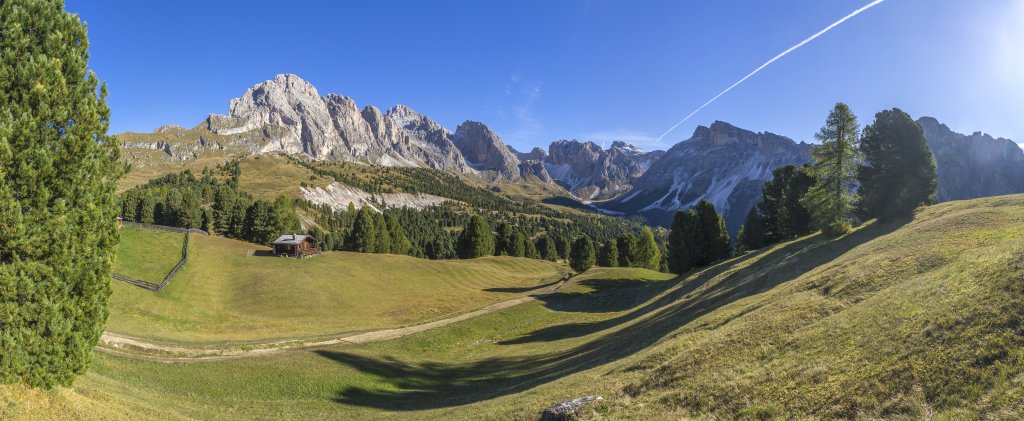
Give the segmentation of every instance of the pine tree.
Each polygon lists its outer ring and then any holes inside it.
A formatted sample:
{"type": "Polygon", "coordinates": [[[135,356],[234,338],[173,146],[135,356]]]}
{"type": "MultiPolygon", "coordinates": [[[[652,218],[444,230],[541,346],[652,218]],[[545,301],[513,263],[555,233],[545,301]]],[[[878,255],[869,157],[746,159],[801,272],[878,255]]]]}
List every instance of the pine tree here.
{"type": "Polygon", "coordinates": [[[617,238],[617,246],[619,253],[619,258],[618,262],[620,267],[639,267],[638,250],[638,239],[633,233],[627,233],[617,238]]]}
{"type": "Polygon", "coordinates": [[[556,261],[558,258],[558,254],[555,247],[555,243],[551,237],[547,235],[542,235],[536,242],[538,251],[539,251],[541,259],[549,261],[556,261]]]}
{"type": "Polygon", "coordinates": [[[385,220],[390,235],[391,243],[391,252],[395,254],[407,255],[411,253],[413,248],[412,244],[405,232],[405,230],[400,224],[397,218],[392,214],[385,214],[385,220]]]}
{"type": "Polygon", "coordinates": [[[739,229],[736,242],[736,253],[740,254],[759,249],[767,245],[764,222],[760,217],[756,206],[751,208],[747,215],[744,223],[739,229]]]}
{"type": "Polygon", "coordinates": [[[697,224],[697,213],[692,209],[685,211],[677,211],[670,228],[670,232],[668,240],[668,268],[671,273],[681,274],[689,270],[695,266],[695,254],[694,250],[697,224]]]}
{"type": "Polygon", "coordinates": [[[794,165],[789,165],[773,170],[773,179],[765,183],[762,190],[762,196],[757,205],[758,213],[764,238],[762,246],[788,240],[811,233],[813,228],[810,210],[802,203],[802,198],[816,182],[812,169],[808,164],[798,168],[794,165]]]}
{"type": "Polygon", "coordinates": [[[593,242],[589,236],[583,235],[574,240],[570,253],[569,262],[571,268],[578,273],[584,272],[594,266],[596,258],[593,242]]]}
{"type": "Polygon", "coordinates": [[[35,386],[70,385],[76,375],[85,373],[107,318],[112,256],[119,239],[116,220],[119,210],[115,189],[126,168],[120,161],[118,140],[107,134],[110,114],[105,101],[107,89],[87,67],[89,45],[85,27],[76,16],[62,10],[63,1],[6,0],[0,3],[0,383],[22,382],[35,386]]]}
{"type": "Polygon", "coordinates": [[[599,254],[598,265],[604,267],[619,267],[619,253],[616,240],[609,240],[604,243],[599,254]]]}
{"type": "Polygon", "coordinates": [[[377,236],[378,232],[376,219],[374,215],[374,211],[370,210],[369,206],[364,206],[357,211],[353,227],[349,234],[347,250],[363,253],[371,253],[376,252],[379,248],[377,236]]]}
{"type": "Polygon", "coordinates": [[[276,225],[276,219],[274,213],[273,204],[264,200],[258,200],[246,211],[245,226],[245,236],[249,241],[259,244],[265,244],[276,238],[280,233],[276,225]]]}
{"type": "Polygon", "coordinates": [[[883,220],[911,215],[917,206],[934,202],[937,184],[936,163],[926,141],[922,127],[907,114],[898,108],[877,112],[873,124],[866,126],[860,147],[864,160],[858,169],[858,180],[860,184],[860,214],[867,218],[876,217],[883,220]]]}
{"type": "Polygon", "coordinates": [[[459,237],[457,247],[458,257],[465,259],[469,259],[486,256],[493,255],[495,246],[493,233],[482,217],[478,215],[474,215],[467,226],[463,230],[459,237]]]}
{"type": "Polygon", "coordinates": [[[652,270],[659,270],[661,259],[661,253],[651,228],[646,226],[642,229],[637,248],[637,258],[636,267],[644,268],[652,270]]]}
{"type": "Polygon", "coordinates": [[[377,240],[373,253],[379,253],[388,254],[392,253],[392,239],[384,217],[382,213],[373,212],[374,220],[374,234],[377,240]]]}
{"type": "Polygon", "coordinates": [[[811,151],[814,161],[813,172],[818,181],[803,198],[803,203],[811,212],[814,225],[828,235],[838,235],[848,232],[851,227],[850,215],[857,198],[855,191],[857,163],[859,159],[858,138],[858,126],[856,118],[846,104],[838,103],[830,113],[824,126],[815,136],[822,144],[811,151]]]}
{"type": "Polygon", "coordinates": [[[540,259],[540,255],[538,250],[534,241],[527,236],[524,235],[524,240],[523,245],[525,249],[525,253],[524,256],[531,259],[540,259]]]}
{"type": "Polygon", "coordinates": [[[694,243],[692,248],[695,252],[694,264],[698,267],[704,266],[729,257],[731,253],[731,241],[723,218],[716,210],[713,204],[706,199],[700,201],[695,209],[697,218],[697,228],[694,238],[694,243]]]}
{"type": "Polygon", "coordinates": [[[296,233],[301,231],[301,225],[296,214],[292,200],[285,196],[280,196],[275,199],[274,204],[275,225],[279,232],[296,233]]]}
{"type": "Polygon", "coordinates": [[[515,257],[524,257],[526,253],[525,243],[527,239],[521,230],[516,229],[512,231],[511,235],[508,240],[507,246],[508,248],[507,255],[515,257]]]}
{"type": "Polygon", "coordinates": [[[558,258],[563,260],[568,259],[569,254],[571,246],[571,244],[567,237],[563,235],[555,235],[554,240],[555,246],[558,258]]]}
{"type": "Polygon", "coordinates": [[[511,225],[505,222],[501,222],[496,228],[495,241],[495,255],[498,256],[506,255],[511,256],[515,256],[513,243],[515,239],[513,238],[514,234],[514,230],[511,225]]]}

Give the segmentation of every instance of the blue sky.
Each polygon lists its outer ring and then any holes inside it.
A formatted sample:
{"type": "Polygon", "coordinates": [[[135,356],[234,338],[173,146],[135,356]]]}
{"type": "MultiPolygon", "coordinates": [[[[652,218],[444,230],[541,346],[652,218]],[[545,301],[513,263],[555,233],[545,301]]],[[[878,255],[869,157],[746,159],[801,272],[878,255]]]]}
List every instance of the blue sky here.
{"type": "Polygon", "coordinates": [[[372,104],[385,109],[401,102],[453,129],[466,119],[484,121],[511,145],[524,150],[566,137],[603,143],[622,138],[646,149],[664,149],[690,136],[696,126],[723,120],[751,130],[773,132],[809,142],[835,101],[847,101],[864,124],[883,108],[900,107],[914,116],[932,115],[959,132],[982,131],[1024,143],[1024,0],[888,0],[848,21],[769,66],[709,106],[654,145],[653,140],[700,105],[772,57],[869,2],[865,0],[716,1],[402,1],[191,1],[161,2],[68,0],[65,8],[82,16],[89,26],[91,66],[109,85],[113,132],[150,131],[166,122],[192,127],[211,113],[226,113],[230,99],[241,95],[248,87],[281,73],[294,73],[312,82],[322,94],[335,93],[352,96],[360,106],[372,104]]]}

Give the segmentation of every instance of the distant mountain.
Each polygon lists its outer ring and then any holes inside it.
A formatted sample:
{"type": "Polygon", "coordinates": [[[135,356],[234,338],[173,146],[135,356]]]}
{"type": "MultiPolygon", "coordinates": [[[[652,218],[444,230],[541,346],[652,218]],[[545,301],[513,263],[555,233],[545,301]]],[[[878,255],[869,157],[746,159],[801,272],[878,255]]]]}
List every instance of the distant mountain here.
{"type": "Polygon", "coordinates": [[[491,179],[497,181],[514,181],[521,177],[519,160],[498,135],[481,122],[467,121],[458,126],[454,137],[456,145],[469,165],[476,170],[492,174],[491,179]]]}
{"type": "Polygon", "coordinates": [[[767,132],[757,133],[741,129],[724,122],[717,121],[709,127],[699,126],[691,138],[672,147],[635,181],[631,192],[613,201],[600,205],[605,209],[631,214],[642,214],[655,223],[668,226],[675,211],[695,206],[702,199],[709,199],[723,215],[731,233],[736,231],[750,208],[760,197],[763,183],[771,178],[774,169],[790,164],[802,164],[810,161],[811,145],[767,132]]]}
{"type": "Polygon", "coordinates": [[[647,153],[633,146],[616,140],[609,149],[604,150],[593,142],[583,142],[576,140],[561,140],[552,143],[544,160],[547,171],[557,183],[576,196],[585,200],[596,199],[609,199],[631,190],[633,181],[640,177],[649,166],[661,156],[662,151],[647,153]]]}
{"type": "Polygon", "coordinates": [[[969,136],[955,132],[931,117],[923,117],[918,120],[924,130],[926,138],[936,160],[939,181],[937,199],[943,201],[966,199],[1018,193],[1024,193],[1024,153],[1018,145],[1009,139],[995,138],[977,131],[969,136]]]}

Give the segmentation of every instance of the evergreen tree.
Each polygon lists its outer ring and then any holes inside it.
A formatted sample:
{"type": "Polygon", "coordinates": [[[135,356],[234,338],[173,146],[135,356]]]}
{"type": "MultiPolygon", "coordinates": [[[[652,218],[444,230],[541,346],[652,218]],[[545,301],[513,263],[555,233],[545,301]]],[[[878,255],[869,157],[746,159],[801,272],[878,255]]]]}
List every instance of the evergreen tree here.
{"type": "Polygon", "coordinates": [[[619,260],[619,253],[616,240],[608,240],[603,245],[600,253],[599,254],[598,265],[605,267],[618,267],[619,265],[618,258],[619,260]]]}
{"type": "Polygon", "coordinates": [[[279,232],[296,233],[301,231],[301,225],[298,219],[292,200],[284,196],[278,196],[274,202],[274,206],[275,224],[279,232]]]}
{"type": "Polygon", "coordinates": [[[108,316],[111,264],[118,239],[116,218],[120,212],[115,190],[126,167],[119,161],[119,141],[107,134],[110,114],[105,101],[107,89],[87,67],[89,45],[85,27],[77,16],[63,11],[61,1],[6,0],[0,3],[0,383],[22,382],[35,386],[70,385],[77,374],[85,373],[108,316]]]}
{"type": "Polygon", "coordinates": [[[668,242],[668,255],[667,262],[669,271],[673,273],[681,274],[689,270],[695,266],[695,253],[694,248],[696,240],[696,234],[698,217],[695,210],[691,209],[687,211],[677,211],[672,222],[668,242]]]}
{"type": "Polygon", "coordinates": [[[536,247],[540,254],[541,259],[549,261],[556,261],[558,258],[558,254],[555,247],[555,243],[551,237],[547,235],[542,235],[536,242],[536,247]]]}
{"type": "Polygon", "coordinates": [[[812,169],[808,164],[798,168],[792,164],[776,169],[773,173],[773,179],[765,183],[762,192],[762,196],[757,205],[758,213],[764,238],[762,246],[788,240],[811,233],[814,230],[810,211],[802,202],[802,198],[816,182],[812,169]]]}
{"type": "Polygon", "coordinates": [[[569,263],[571,268],[578,273],[584,272],[594,266],[596,258],[593,242],[588,235],[582,235],[575,240],[570,251],[569,263]]]}
{"type": "Polygon", "coordinates": [[[513,245],[514,240],[514,230],[511,225],[505,222],[501,222],[497,227],[495,237],[495,255],[499,256],[503,255],[514,256],[515,248],[513,245]]]}
{"type": "Polygon", "coordinates": [[[803,203],[811,212],[814,226],[829,235],[838,235],[847,232],[851,227],[850,214],[857,199],[855,191],[857,163],[859,159],[858,138],[859,130],[856,118],[846,104],[838,103],[830,113],[824,126],[815,136],[822,144],[811,151],[814,161],[813,172],[818,181],[803,198],[803,203]]]}
{"type": "Polygon", "coordinates": [[[619,258],[618,260],[619,266],[626,267],[639,267],[638,250],[638,239],[633,233],[627,233],[617,238],[617,246],[619,253],[619,258]]]}
{"type": "Polygon", "coordinates": [[[642,230],[637,246],[635,267],[645,268],[652,270],[659,270],[661,259],[661,252],[655,239],[653,232],[650,227],[644,226],[642,230]]]}
{"type": "Polygon", "coordinates": [[[937,184],[936,163],[926,141],[922,127],[907,114],[898,108],[877,112],[873,124],[866,126],[860,147],[864,160],[858,169],[858,180],[860,184],[860,213],[867,218],[874,217],[886,219],[911,215],[917,206],[934,202],[937,184]]]}
{"type": "Polygon", "coordinates": [[[759,249],[767,245],[764,222],[760,217],[758,213],[758,209],[756,206],[751,208],[747,215],[744,223],[739,230],[736,242],[736,250],[738,254],[747,252],[759,249]]]}
{"type": "Polygon", "coordinates": [[[139,202],[135,220],[142,223],[151,224],[155,222],[155,214],[157,202],[155,198],[151,196],[144,196],[139,202]]]}
{"type": "Polygon", "coordinates": [[[213,235],[215,234],[214,227],[214,220],[212,212],[210,209],[203,209],[202,218],[201,229],[213,235]]]}
{"type": "Polygon", "coordinates": [[[276,218],[274,214],[273,204],[264,200],[257,200],[246,212],[245,226],[246,238],[253,243],[261,244],[265,244],[275,239],[280,233],[276,224],[276,218]]]}
{"type": "Polygon", "coordinates": [[[412,251],[412,244],[398,220],[393,214],[385,214],[386,225],[390,234],[391,244],[391,250],[393,254],[409,255],[412,251]]]}
{"type": "Polygon", "coordinates": [[[568,259],[569,254],[571,246],[571,244],[567,238],[563,235],[555,235],[554,240],[555,246],[558,258],[562,260],[568,259]]]}
{"type": "Polygon", "coordinates": [[[531,259],[540,259],[540,255],[538,250],[534,241],[527,236],[524,235],[524,240],[523,245],[525,249],[525,252],[524,256],[531,259]]]}
{"type": "Polygon", "coordinates": [[[392,239],[383,214],[377,212],[373,212],[374,220],[374,234],[377,240],[376,245],[373,252],[387,254],[393,253],[392,248],[392,239]]]}
{"type": "Polygon", "coordinates": [[[494,237],[491,229],[480,215],[474,215],[467,226],[463,230],[459,237],[457,247],[457,252],[459,257],[465,259],[469,259],[486,256],[494,254],[494,237]]]}
{"type": "Polygon", "coordinates": [[[357,211],[353,227],[349,234],[347,250],[364,253],[372,253],[380,249],[377,240],[378,229],[374,211],[370,210],[369,206],[364,206],[357,211]]]}
{"type": "Polygon", "coordinates": [[[704,266],[729,257],[731,253],[731,241],[723,218],[716,210],[712,203],[706,199],[700,201],[696,207],[697,225],[692,249],[695,255],[694,264],[698,267],[704,266]]]}
{"type": "Polygon", "coordinates": [[[508,249],[507,251],[507,255],[515,257],[524,257],[526,254],[526,250],[525,243],[527,240],[525,236],[521,230],[515,229],[517,230],[513,230],[507,244],[508,249]]]}

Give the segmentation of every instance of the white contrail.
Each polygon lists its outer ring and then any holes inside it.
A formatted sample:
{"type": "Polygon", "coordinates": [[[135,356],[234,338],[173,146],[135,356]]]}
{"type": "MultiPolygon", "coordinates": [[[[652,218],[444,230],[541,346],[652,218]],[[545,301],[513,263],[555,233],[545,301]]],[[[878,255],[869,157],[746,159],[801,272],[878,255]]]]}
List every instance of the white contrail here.
{"type": "Polygon", "coordinates": [[[844,22],[877,5],[886,0],[875,0],[870,3],[856,10],[793,46],[778,54],[712,98],[681,120],[660,136],[654,143],[657,144],[667,135],[679,126],[719,98],[769,65],[829,31],[844,22]]]}

